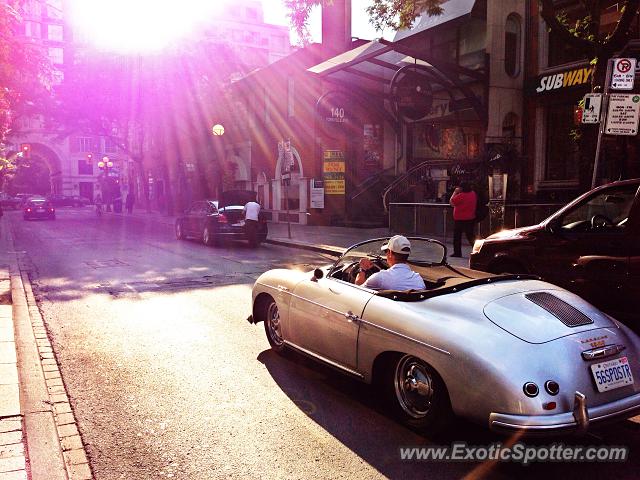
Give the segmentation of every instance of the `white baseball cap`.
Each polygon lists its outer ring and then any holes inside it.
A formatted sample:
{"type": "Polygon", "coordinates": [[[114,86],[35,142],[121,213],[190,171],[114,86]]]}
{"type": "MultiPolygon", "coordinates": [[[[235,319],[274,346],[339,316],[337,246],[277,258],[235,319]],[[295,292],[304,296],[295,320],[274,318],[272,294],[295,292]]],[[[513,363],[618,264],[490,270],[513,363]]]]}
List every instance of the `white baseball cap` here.
{"type": "Polygon", "coordinates": [[[381,250],[385,251],[390,250],[395,253],[404,254],[409,254],[411,250],[411,245],[409,241],[405,236],[400,235],[396,235],[391,237],[388,242],[381,246],[381,250]]]}

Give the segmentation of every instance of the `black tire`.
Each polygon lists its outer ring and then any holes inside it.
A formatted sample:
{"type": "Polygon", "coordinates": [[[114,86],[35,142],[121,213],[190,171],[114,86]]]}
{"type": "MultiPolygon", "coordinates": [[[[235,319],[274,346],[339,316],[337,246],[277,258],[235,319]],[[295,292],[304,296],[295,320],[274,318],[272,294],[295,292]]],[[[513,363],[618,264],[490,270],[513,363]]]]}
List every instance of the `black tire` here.
{"type": "Polygon", "coordinates": [[[412,355],[398,355],[390,358],[384,365],[381,373],[380,384],[386,405],[391,411],[394,417],[407,426],[422,433],[433,434],[437,433],[447,426],[453,417],[449,396],[445,385],[438,373],[424,361],[412,355]]]}
{"type": "Polygon", "coordinates": [[[284,353],[286,347],[282,335],[279,312],[276,302],[271,297],[269,301],[265,302],[263,316],[264,314],[264,327],[268,342],[274,351],[280,354],[284,353]]]}
{"type": "Polygon", "coordinates": [[[213,237],[209,226],[205,226],[202,233],[202,243],[207,246],[209,246],[213,244],[213,237]]]}
{"type": "Polygon", "coordinates": [[[176,237],[178,240],[182,240],[185,238],[183,229],[182,222],[178,221],[177,223],[176,221],[175,230],[176,237]]]}

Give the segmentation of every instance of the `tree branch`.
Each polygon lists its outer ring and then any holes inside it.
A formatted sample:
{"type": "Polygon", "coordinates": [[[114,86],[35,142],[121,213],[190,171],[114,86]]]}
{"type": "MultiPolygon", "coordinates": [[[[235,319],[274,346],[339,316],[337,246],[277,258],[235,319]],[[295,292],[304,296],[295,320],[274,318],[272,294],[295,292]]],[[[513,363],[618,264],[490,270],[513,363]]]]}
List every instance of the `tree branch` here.
{"type": "Polygon", "coordinates": [[[594,54],[597,50],[597,43],[577,36],[570,32],[565,25],[560,22],[557,17],[557,9],[554,5],[553,0],[540,0],[540,14],[547,24],[548,27],[564,41],[589,54],[594,54]]]}

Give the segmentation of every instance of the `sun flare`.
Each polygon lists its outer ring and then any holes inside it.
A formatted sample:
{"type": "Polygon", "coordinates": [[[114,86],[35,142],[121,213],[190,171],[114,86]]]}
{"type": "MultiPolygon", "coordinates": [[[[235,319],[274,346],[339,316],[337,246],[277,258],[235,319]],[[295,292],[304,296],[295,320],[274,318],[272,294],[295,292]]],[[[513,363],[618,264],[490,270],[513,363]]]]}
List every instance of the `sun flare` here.
{"type": "Polygon", "coordinates": [[[102,49],[124,52],[134,52],[157,51],[182,38],[186,37],[200,25],[215,15],[223,2],[208,0],[182,0],[178,2],[174,0],[71,0],[71,15],[74,26],[79,31],[86,41],[102,49]]]}

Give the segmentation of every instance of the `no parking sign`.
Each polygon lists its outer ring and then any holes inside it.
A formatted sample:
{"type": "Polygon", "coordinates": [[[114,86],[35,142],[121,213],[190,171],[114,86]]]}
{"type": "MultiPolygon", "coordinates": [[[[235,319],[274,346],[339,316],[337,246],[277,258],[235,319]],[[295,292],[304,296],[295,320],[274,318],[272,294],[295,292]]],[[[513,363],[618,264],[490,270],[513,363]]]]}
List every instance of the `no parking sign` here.
{"type": "Polygon", "coordinates": [[[636,64],[636,58],[619,58],[614,60],[611,82],[611,88],[619,90],[633,90],[636,64]]]}

